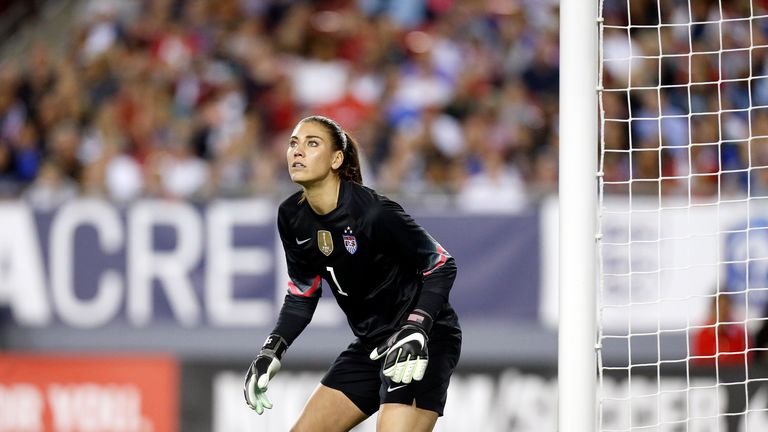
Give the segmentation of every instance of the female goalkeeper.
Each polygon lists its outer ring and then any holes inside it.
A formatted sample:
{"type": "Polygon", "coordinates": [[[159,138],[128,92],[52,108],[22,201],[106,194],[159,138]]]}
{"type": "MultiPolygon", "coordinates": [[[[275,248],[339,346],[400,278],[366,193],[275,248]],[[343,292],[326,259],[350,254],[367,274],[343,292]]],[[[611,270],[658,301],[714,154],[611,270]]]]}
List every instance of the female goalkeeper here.
{"type": "Polygon", "coordinates": [[[321,294],[321,279],[325,280],[344,313],[356,338],[336,359],[306,404],[293,431],[348,431],[378,410],[377,430],[394,431],[431,431],[444,408],[449,380],[460,357],[461,333],[456,314],[447,300],[456,274],[456,265],[450,254],[394,202],[363,186],[356,143],[334,120],[320,116],[312,116],[299,121],[293,132],[286,152],[290,177],[303,189],[281,203],[278,213],[278,228],[285,252],[289,276],[288,291],[276,324],[247,373],[244,390],[246,403],[259,414],[272,406],[265,393],[270,380],[279,369],[282,356],[311,320],[321,294]]]}

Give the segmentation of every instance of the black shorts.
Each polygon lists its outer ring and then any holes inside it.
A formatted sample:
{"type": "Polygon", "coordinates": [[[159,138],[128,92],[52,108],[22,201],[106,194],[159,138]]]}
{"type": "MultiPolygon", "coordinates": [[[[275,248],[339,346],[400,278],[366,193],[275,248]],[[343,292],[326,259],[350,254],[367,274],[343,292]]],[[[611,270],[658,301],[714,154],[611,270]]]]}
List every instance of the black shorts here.
{"type": "Polygon", "coordinates": [[[410,405],[415,401],[416,407],[436,412],[441,417],[446,402],[449,380],[459,360],[461,348],[461,331],[457,328],[434,326],[428,342],[429,363],[422,381],[413,381],[409,384],[394,383],[382,374],[383,358],[375,361],[368,356],[374,347],[366,348],[360,340],[355,340],[336,359],[321,381],[323,385],[341,391],[359,408],[367,415],[374,414],[382,403],[400,403],[410,405]]]}

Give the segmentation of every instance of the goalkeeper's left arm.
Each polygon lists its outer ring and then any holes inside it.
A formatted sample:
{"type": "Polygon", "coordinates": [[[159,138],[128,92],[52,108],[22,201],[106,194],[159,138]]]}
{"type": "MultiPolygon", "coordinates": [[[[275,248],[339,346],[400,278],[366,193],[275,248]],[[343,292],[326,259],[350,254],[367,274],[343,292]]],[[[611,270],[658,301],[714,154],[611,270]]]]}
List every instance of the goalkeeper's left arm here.
{"type": "Polygon", "coordinates": [[[402,325],[384,344],[374,349],[370,356],[374,360],[384,357],[383,374],[390,377],[393,382],[409,383],[412,379],[418,381],[423,378],[428,362],[427,344],[433,321],[438,319],[441,311],[446,304],[457,273],[457,269],[454,258],[423,228],[418,224],[394,201],[384,200],[376,211],[374,234],[377,240],[395,256],[401,256],[405,261],[413,264],[422,276],[422,283],[414,303],[415,307],[406,316],[402,325]]]}

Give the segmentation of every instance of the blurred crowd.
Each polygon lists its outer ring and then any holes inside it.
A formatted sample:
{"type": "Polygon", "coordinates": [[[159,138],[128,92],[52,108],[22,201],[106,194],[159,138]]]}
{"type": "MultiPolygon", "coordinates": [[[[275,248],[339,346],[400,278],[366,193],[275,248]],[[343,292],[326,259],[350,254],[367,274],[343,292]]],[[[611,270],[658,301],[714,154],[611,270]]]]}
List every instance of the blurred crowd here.
{"type": "MultiPolygon", "coordinates": [[[[123,204],[144,196],[203,201],[212,197],[281,196],[293,189],[285,170],[286,140],[297,120],[312,113],[334,118],[361,143],[365,182],[383,192],[404,198],[434,196],[474,210],[516,210],[557,189],[558,0],[122,0],[83,0],[74,31],[63,54],[52,52],[50,41],[40,40],[21,58],[0,63],[0,197],[23,197],[48,210],[75,196],[98,196],[123,204]]],[[[671,1],[604,1],[603,123],[606,191],[711,197],[768,194],[768,20],[765,2],[671,1]]]]}
{"type": "Polygon", "coordinates": [[[83,3],[77,25],[64,55],[55,55],[45,41],[40,41],[17,62],[4,61],[0,70],[0,196],[24,196],[39,207],[51,208],[75,196],[98,196],[123,204],[140,197],[203,200],[216,196],[279,195],[292,188],[285,167],[285,149],[294,123],[308,114],[323,114],[334,118],[361,143],[365,182],[386,193],[404,196],[442,195],[473,209],[522,209],[532,197],[555,190],[557,165],[558,18],[557,1],[351,0],[305,1],[275,0],[94,0],[83,3]]]}
{"type": "Polygon", "coordinates": [[[689,196],[701,201],[768,196],[768,2],[761,0],[722,2],[714,0],[682,1],[632,0],[628,14],[626,5],[615,1],[605,2],[603,106],[605,113],[605,172],[606,191],[626,194],[630,191],[661,196],[689,196]]]}
{"type": "Polygon", "coordinates": [[[522,209],[533,196],[553,191],[556,185],[558,60],[556,1],[349,0],[327,1],[247,0],[95,0],[85,3],[65,55],[55,57],[42,41],[17,62],[5,62],[0,71],[0,195],[25,197],[40,207],[51,208],[76,195],[99,196],[124,204],[142,196],[202,200],[215,196],[279,195],[292,187],[284,168],[287,138],[297,120],[312,113],[333,117],[362,144],[365,182],[386,193],[407,196],[442,195],[470,209],[522,209]]]}

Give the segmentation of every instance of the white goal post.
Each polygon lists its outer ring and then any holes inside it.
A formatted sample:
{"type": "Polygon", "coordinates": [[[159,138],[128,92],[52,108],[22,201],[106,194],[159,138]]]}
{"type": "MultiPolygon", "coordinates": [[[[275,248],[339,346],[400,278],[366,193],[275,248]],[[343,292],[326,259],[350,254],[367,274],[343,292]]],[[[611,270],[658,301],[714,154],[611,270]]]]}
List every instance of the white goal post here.
{"type": "Polygon", "coordinates": [[[561,0],[560,129],[559,372],[559,432],[648,432],[752,432],[768,430],[768,339],[768,248],[768,1],[758,0],[561,0]]]}
{"type": "Polygon", "coordinates": [[[597,120],[597,41],[596,0],[560,0],[560,70],[559,135],[560,139],[559,158],[559,283],[558,380],[559,397],[558,412],[558,431],[563,432],[595,431],[595,363],[595,264],[597,120]]]}

